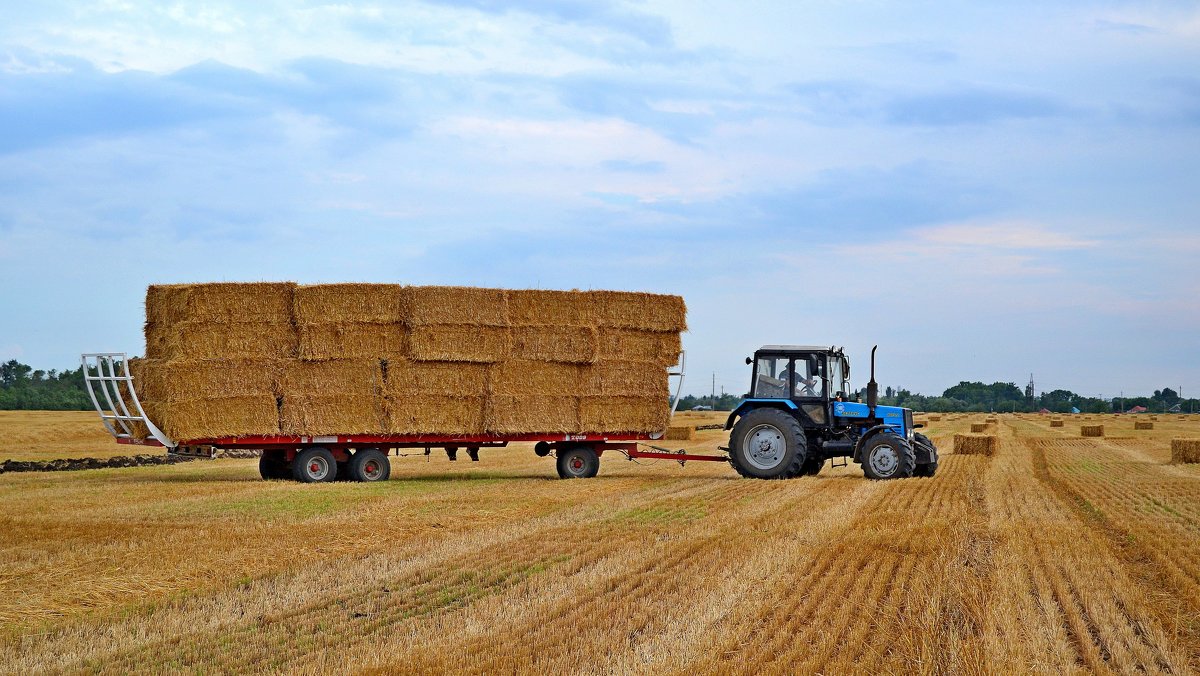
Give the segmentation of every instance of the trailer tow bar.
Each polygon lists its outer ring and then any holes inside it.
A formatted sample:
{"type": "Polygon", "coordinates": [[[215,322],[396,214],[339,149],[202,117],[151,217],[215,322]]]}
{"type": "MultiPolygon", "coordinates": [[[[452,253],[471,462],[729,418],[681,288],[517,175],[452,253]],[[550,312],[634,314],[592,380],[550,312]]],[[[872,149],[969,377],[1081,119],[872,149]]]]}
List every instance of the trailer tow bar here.
{"type": "Polygon", "coordinates": [[[673,460],[679,462],[682,467],[688,461],[713,461],[728,462],[728,456],[690,454],[681,449],[673,450],[639,442],[624,451],[629,460],[634,460],[640,458],[673,460]],[[644,446],[653,450],[649,451],[639,450],[636,446],[644,446]]]}

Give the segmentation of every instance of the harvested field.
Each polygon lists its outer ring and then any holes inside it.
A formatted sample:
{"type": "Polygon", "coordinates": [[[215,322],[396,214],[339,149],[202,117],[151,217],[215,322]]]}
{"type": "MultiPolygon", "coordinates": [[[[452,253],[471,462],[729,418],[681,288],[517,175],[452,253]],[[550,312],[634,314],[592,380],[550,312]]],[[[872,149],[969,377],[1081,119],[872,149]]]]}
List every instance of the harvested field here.
{"type": "MultiPolygon", "coordinates": [[[[533,665],[547,673],[913,673],[1200,672],[1200,465],[1170,464],[1172,438],[1200,438],[1200,422],[1165,420],[1136,438],[1079,438],[1041,419],[998,416],[992,458],[952,453],[953,441],[977,416],[933,422],[927,432],[944,451],[937,477],[878,483],[866,481],[854,465],[788,481],[741,480],[723,463],[633,463],[605,454],[598,478],[565,482],[527,445],[481,451],[481,463],[448,462],[444,454],[394,459],[393,480],[380,484],[261,482],[253,460],[220,460],[151,467],[0,475],[0,516],[5,565],[0,597],[0,672],[179,670],[212,672],[337,671],[512,673],[533,665]],[[564,625],[593,638],[585,642],[560,641],[564,625]]],[[[0,427],[34,439],[81,422],[78,414],[0,414],[0,427]]],[[[703,430],[670,446],[703,453],[728,440],[725,431],[703,430]]],[[[724,420],[720,412],[677,415],[676,424],[710,424],[724,420]]]]}

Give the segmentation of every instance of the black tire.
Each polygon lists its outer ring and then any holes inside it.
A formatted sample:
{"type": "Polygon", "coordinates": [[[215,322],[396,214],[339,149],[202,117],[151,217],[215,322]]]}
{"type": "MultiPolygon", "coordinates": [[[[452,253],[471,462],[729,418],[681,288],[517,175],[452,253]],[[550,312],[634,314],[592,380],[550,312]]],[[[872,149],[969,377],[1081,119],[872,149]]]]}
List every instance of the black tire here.
{"type": "Polygon", "coordinates": [[[264,451],[259,460],[259,466],[260,476],[265,480],[274,480],[291,478],[291,469],[289,464],[286,459],[286,455],[280,452],[264,451]]]}
{"type": "Polygon", "coordinates": [[[581,478],[591,478],[597,475],[599,467],[599,457],[591,447],[584,445],[580,445],[558,450],[556,464],[559,477],[564,479],[581,478]]]}
{"type": "Polygon", "coordinates": [[[801,467],[800,475],[805,476],[815,476],[819,474],[824,464],[824,460],[814,458],[810,458],[805,461],[801,467]]]}
{"type": "Polygon", "coordinates": [[[324,448],[316,447],[301,450],[291,463],[292,476],[295,480],[305,483],[317,483],[334,481],[337,476],[337,464],[331,452],[324,448]]]}
{"type": "Polygon", "coordinates": [[[914,449],[908,441],[894,434],[880,432],[869,439],[862,452],[862,464],[865,476],[873,480],[885,480],[911,477],[916,466],[914,449]]]}
{"type": "Polygon", "coordinates": [[[730,462],[739,475],[747,478],[770,479],[792,478],[801,475],[807,452],[807,442],[804,432],[795,417],[779,409],[765,408],[755,410],[741,417],[735,425],[730,436],[730,462]]]}
{"type": "Polygon", "coordinates": [[[937,461],[931,463],[919,465],[916,466],[913,473],[912,477],[933,477],[937,471],[938,465],[937,461]]]}
{"type": "Polygon", "coordinates": [[[390,462],[387,456],[382,451],[372,448],[357,450],[349,462],[348,477],[351,481],[372,482],[387,481],[390,476],[390,462]]]}
{"type": "Polygon", "coordinates": [[[914,433],[914,446],[921,445],[928,447],[929,456],[934,459],[931,463],[917,464],[912,475],[915,477],[933,477],[937,471],[938,465],[938,457],[936,447],[928,437],[920,433],[914,433]]]}

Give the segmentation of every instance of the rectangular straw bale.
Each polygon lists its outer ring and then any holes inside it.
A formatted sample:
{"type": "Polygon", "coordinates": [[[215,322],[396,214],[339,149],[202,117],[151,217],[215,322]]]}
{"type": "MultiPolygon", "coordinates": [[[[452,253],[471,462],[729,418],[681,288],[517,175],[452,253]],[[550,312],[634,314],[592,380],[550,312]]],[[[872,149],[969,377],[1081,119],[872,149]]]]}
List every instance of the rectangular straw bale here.
{"type": "Polygon", "coordinates": [[[1154,429],[1154,422],[1135,421],[1134,428],[1136,430],[1150,430],[1154,429]]]}
{"type": "Polygon", "coordinates": [[[634,292],[607,291],[592,291],[600,327],[621,328],[677,333],[686,330],[686,304],[681,296],[634,292]]]}
{"type": "Polygon", "coordinates": [[[279,391],[287,399],[294,397],[337,396],[369,398],[379,396],[382,388],[383,378],[380,361],[375,359],[342,359],[338,360],[314,361],[291,360],[281,368],[279,391]]]}
{"type": "Polygon", "coordinates": [[[1104,425],[1083,425],[1081,428],[1081,437],[1104,437],[1104,425]]]}
{"type": "Polygon", "coordinates": [[[294,295],[294,320],[299,324],[351,323],[400,324],[405,323],[408,312],[406,302],[408,297],[400,285],[387,284],[343,283],[339,284],[305,285],[296,287],[294,295]]]}
{"type": "Polygon", "coordinates": [[[1156,415],[1150,415],[1149,418],[1152,421],[1156,421],[1158,420],[1158,416],[1156,415]]]}
{"type": "Polygon", "coordinates": [[[584,385],[581,392],[590,395],[652,397],[669,397],[669,379],[665,370],[657,364],[642,362],[602,360],[584,368],[584,385]]]}
{"type": "Polygon", "coordinates": [[[405,287],[406,302],[408,306],[408,325],[415,326],[454,324],[496,327],[506,327],[510,324],[505,290],[469,287],[429,286],[405,287]]]}
{"type": "Polygon", "coordinates": [[[554,325],[523,325],[510,328],[512,346],[511,356],[516,359],[550,361],[581,364],[595,361],[598,348],[598,335],[596,329],[589,327],[554,325]]]}
{"type": "Polygon", "coordinates": [[[1064,421],[1059,419],[1057,420],[1050,420],[1050,427],[1064,427],[1064,421]]]}
{"type": "Polygon", "coordinates": [[[578,432],[580,428],[579,411],[579,398],[571,396],[555,396],[536,394],[511,395],[494,394],[488,398],[486,422],[487,432],[494,435],[537,433],[567,433],[578,432]]]}
{"type": "Polygon", "coordinates": [[[379,397],[338,394],[308,395],[295,394],[283,396],[280,418],[282,433],[290,435],[319,435],[378,434],[383,432],[385,425],[382,401],[379,397]]]}
{"type": "Polygon", "coordinates": [[[615,328],[601,328],[599,332],[599,340],[597,359],[650,362],[666,367],[676,364],[682,347],[680,335],[676,333],[655,332],[615,328]]]}
{"type": "Polygon", "coordinates": [[[184,321],[169,325],[148,322],[145,327],[146,356],[150,358],[172,359],[284,359],[297,357],[298,338],[295,327],[292,323],[221,321],[184,321]]]}
{"type": "Polygon", "coordinates": [[[1173,463],[1200,463],[1200,439],[1184,438],[1172,439],[1171,448],[1171,458],[1173,463]]]}
{"type": "Polygon", "coordinates": [[[625,397],[621,396],[583,396],[580,402],[580,421],[581,431],[598,433],[619,432],[657,433],[665,431],[668,425],[670,416],[670,405],[666,398],[625,397]]]}
{"type": "Polygon", "coordinates": [[[971,423],[971,433],[981,433],[987,431],[987,423],[971,423]]]}
{"type": "Polygon", "coordinates": [[[594,327],[598,321],[597,301],[593,293],[577,291],[545,290],[509,290],[507,294],[508,315],[512,326],[594,327]]]}
{"type": "Polygon", "coordinates": [[[170,325],[185,321],[211,322],[215,323],[234,322],[293,323],[293,298],[296,284],[289,282],[271,282],[267,283],[218,283],[171,285],[153,285],[148,288],[146,299],[146,318],[149,323],[170,325]]]}
{"type": "Polygon", "coordinates": [[[420,361],[441,361],[491,363],[503,361],[509,357],[511,350],[510,330],[502,327],[464,324],[450,325],[441,324],[413,326],[408,336],[410,358],[420,361]]]}
{"type": "Polygon", "coordinates": [[[929,415],[927,419],[931,422],[936,422],[942,420],[942,416],[940,415],[929,415]]]}
{"type": "Polygon", "coordinates": [[[252,435],[275,435],[279,433],[279,415],[276,397],[272,395],[256,395],[185,400],[169,402],[145,402],[146,413],[160,429],[175,441],[188,441],[224,437],[236,437],[252,435]]]}
{"type": "Polygon", "coordinates": [[[974,454],[989,456],[995,455],[998,449],[998,440],[996,436],[992,435],[966,434],[956,434],[954,437],[954,453],[963,455],[974,454]]]}
{"type": "Polygon", "coordinates": [[[477,435],[485,433],[485,414],[486,404],[484,396],[470,396],[416,394],[412,395],[394,395],[385,397],[386,432],[390,434],[406,435],[429,434],[452,435],[477,435]]]}
{"type": "Polygon", "coordinates": [[[446,395],[483,396],[487,393],[490,364],[459,362],[439,362],[435,361],[421,362],[404,359],[387,361],[384,382],[384,391],[387,396],[424,395],[446,395]]]}
{"type": "Polygon", "coordinates": [[[489,376],[489,392],[496,395],[511,395],[578,396],[584,388],[583,378],[584,368],[574,364],[520,360],[511,360],[491,365],[489,376]]]}
{"type": "Polygon", "coordinates": [[[696,427],[691,425],[673,425],[668,427],[663,439],[666,440],[694,440],[696,432],[696,427]]]}
{"type": "Polygon", "coordinates": [[[401,358],[405,355],[407,339],[403,325],[359,322],[325,323],[302,324],[298,326],[299,337],[298,354],[301,359],[312,361],[344,359],[386,359],[401,358]]]}
{"type": "Polygon", "coordinates": [[[173,360],[139,359],[133,374],[139,398],[148,401],[169,402],[196,399],[248,396],[274,396],[277,391],[277,380],[284,360],[250,360],[244,359],[202,360],[177,359],[173,360]]]}

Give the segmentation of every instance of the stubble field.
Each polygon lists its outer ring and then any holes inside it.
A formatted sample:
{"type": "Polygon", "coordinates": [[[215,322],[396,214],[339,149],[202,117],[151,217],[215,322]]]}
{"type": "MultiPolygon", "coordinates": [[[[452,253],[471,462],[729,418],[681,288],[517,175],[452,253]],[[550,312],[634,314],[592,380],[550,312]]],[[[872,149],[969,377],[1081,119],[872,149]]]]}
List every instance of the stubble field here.
{"type": "MultiPolygon", "coordinates": [[[[1081,439],[1078,418],[1052,429],[1048,417],[1002,415],[989,431],[1000,438],[995,457],[953,455],[952,437],[985,418],[944,416],[926,429],[944,454],[936,478],[869,483],[855,464],[790,481],[744,481],[722,463],[634,463],[608,452],[595,480],[559,481],[550,459],[536,458],[527,446],[482,451],[480,463],[448,462],[443,453],[395,459],[392,481],[375,485],[261,482],[253,460],[200,461],[171,466],[0,475],[0,672],[256,671],[680,672],[1044,672],[1092,671],[1190,673],[1200,670],[1200,465],[1169,465],[1171,437],[1200,437],[1200,423],[1160,415],[1154,430],[1135,430],[1131,417],[1098,417],[1108,436],[1081,439]]],[[[94,414],[0,413],[0,460],[124,454],[101,430],[94,414]]],[[[665,443],[699,452],[727,443],[723,431],[700,431],[695,441],[665,443]]]]}

